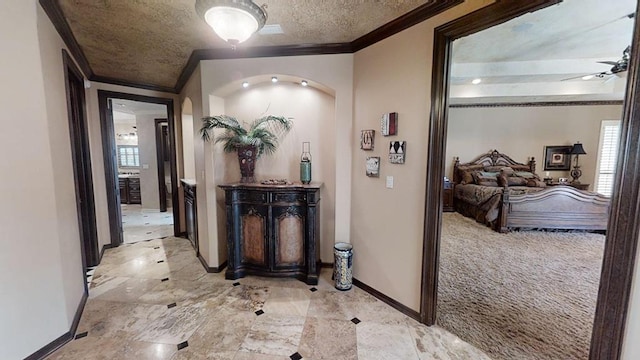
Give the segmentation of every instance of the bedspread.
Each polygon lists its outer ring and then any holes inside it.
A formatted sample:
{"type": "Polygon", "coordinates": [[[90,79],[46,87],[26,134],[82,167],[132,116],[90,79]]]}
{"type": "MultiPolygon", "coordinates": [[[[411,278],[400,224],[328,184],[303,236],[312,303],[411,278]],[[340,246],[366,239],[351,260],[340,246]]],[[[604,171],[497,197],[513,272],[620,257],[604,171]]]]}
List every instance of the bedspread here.
{"type": "MultiPolygon", "coordinates": [[[[456,209],[464,215],[474,217],[477,221],[489,225],[493,225],[494,221],[498,218],[504,187],[493,187],[471,184],[455,185],[454,196],[456,199],[456,209]]],[[[510,194],[523,194],[537,192],[543,190],[543,188],[534,187],[512,186],[508,188],[510,194]]]]}

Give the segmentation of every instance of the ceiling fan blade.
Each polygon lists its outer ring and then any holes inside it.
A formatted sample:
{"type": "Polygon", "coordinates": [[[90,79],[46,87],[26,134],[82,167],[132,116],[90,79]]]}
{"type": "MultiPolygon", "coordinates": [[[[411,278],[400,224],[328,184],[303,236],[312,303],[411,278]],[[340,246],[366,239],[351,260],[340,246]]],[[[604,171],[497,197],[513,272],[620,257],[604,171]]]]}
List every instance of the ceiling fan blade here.
{"type": "Polygon", "coordinates": [[[600,63],[614,66],[619,64],[617,63],[619,62],[611,61],[599,61],[596,63],[600,63]]]}

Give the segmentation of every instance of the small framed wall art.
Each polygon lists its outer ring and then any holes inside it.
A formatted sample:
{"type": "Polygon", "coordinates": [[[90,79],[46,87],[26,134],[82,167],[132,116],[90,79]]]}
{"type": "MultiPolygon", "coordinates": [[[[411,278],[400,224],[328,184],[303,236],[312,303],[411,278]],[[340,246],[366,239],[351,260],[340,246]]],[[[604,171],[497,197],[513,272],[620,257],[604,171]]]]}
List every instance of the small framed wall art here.
{"type": "Polygon", "coordinates": [[[361,141],[360,146],[362,150],[373,150],[374,148],[374,144],[375,130],[362,130],[361,133],[361,141]]]}
{"type": "Polygon", "coordinates": [[[393,112],[391,113],[387,113],[382,116],[381,123],[381,134],[384,136],[397,135],[397,130],[398,112],[393,112]]]}
{"type": "Polygon", "coordinates": [[[389,148],[389,162],[396,164],[405,164],[406,146],[406,141],[391,141],[389,148]]]}
{"type": "Polygon", "coordinates": [[[545,146],[545,155],[544,170],[570,170],[571,164],[571,157],[570,153],[572,148],[571,144],[567,146],[545,146]]]}
{"type": "Polygon", "coordinates": [[[366,160],[366,175],[370,177],[379,177],[380,161],[380,157],[367,157],[366,160]]]}

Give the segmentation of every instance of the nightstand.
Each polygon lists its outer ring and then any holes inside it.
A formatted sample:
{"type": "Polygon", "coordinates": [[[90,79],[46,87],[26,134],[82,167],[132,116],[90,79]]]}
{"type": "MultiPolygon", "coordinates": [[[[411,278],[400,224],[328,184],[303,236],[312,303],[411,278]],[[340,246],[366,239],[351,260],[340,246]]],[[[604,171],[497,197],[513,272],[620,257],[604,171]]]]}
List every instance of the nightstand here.
{"type": "Polygon", "coordinates": [[[454,185],[453,183],[448,181],[444,181],[443,196],[443,212],[453,212],[455,211],[454,206],[454,185]]]}

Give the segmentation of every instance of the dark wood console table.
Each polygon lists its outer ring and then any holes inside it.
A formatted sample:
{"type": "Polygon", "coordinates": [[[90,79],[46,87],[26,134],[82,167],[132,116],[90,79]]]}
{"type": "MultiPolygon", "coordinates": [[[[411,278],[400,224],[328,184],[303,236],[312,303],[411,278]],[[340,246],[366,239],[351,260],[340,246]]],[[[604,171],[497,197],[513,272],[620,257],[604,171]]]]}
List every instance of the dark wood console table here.
{"type": "Polygon", "coordinates": [[[224,276],[228,279],[235,279],[243,277],[248,274],[278,277],[294,277],[311,285],[317,285],[320,267],[319,250],[319,217],[320,183],[285,185],[269,185],[237,183],[220,185],[225,192],[228,258],[228,266],[224,276]]]}

